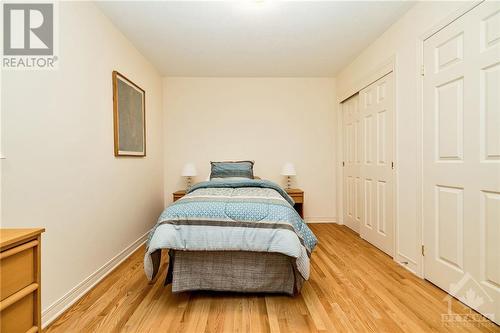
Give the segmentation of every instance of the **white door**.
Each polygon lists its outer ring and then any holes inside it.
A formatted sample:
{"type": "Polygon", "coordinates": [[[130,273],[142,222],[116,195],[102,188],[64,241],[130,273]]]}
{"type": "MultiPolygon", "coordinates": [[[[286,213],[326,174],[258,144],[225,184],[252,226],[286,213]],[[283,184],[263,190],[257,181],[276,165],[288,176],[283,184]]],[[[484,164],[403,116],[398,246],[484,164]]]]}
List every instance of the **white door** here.
{"type": "Polygon", "coordinates": [[[344,138],[344,177],[344,223],[353,230],[358,233],[362,214],[362,196],[361,177],[360,173],[362,145],[361,134],[361,125],[358,104],[358,93],[342,103],[344,138]]]}
{"type": "Polygon", "coordinates": [[[498,322],[500,318],[500,69],[500,2],[484,2],[428,39],[424,43],[424,70],[423,177],[423,205],[425,254],[424,259],[425,278],[460,299],[465,303],[498,322]]]}
{"type": "Polygon", "coordinates": [[[360,236],[392,257],[394,254],[394,172],[393,168],[394,144],[394,84],[392,72],[360,91],[359,103],[362,147],[360,168],[361,174],[360,184],[362,189],[363,216],[360,226],[360,236]]]}

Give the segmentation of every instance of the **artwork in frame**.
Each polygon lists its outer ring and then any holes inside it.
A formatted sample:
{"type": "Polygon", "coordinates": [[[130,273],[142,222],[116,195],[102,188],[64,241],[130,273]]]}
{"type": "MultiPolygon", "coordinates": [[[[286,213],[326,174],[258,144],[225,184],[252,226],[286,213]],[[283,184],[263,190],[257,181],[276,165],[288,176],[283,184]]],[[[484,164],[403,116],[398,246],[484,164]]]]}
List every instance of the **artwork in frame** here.
{"type": "Polygon", "coordinates": [[[123,75],[114,70],[112,74],[113,86],[113,102],[114,124],[114,152],[115,156],[132,156],[141,157],[146,156],[145,115],[145,91],[123,75]]]}

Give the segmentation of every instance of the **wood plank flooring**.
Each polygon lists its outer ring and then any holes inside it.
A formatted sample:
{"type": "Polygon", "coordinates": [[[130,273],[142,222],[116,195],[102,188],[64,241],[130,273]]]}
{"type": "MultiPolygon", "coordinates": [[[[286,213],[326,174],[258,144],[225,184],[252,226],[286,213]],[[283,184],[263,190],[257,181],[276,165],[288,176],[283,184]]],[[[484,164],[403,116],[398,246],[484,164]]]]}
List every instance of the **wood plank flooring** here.
{"type": "MultiPolygon", "coordinates": [[[[171,294],[171,286],[163,287],[166,271],[166,262],[162,265],[160,278],[152,285],[148,284],[143,271],[143,247],[136,252],[92,290],[49,326],[44,332],[365,332],[500,332],[499,327],[489,321],[486,325],[467,324],[443,325],[441,314],[447,313],[447,303],[442,300],[446,294],[430,283],[420,279],[395,263],[391,258],[360,238],[347,227],[330,224],[311,224],[311,228],[320,240],[312,256],[310,280],[305,283],[301,294],[295,297],[274,295],[198,292],[171,294]]],[[[452,305],[454,313],[464,313],[471,311],[455,300],[452,305]]]]}

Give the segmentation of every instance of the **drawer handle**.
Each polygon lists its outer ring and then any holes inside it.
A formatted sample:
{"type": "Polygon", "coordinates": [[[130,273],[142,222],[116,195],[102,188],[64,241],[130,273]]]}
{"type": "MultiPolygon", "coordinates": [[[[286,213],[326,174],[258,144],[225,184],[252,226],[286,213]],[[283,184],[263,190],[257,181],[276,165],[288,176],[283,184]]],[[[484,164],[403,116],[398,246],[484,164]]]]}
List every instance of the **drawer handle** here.
{"type": "Polygon", "coordinates": [[[37,283],[33,283],[14,294],[1,301],[0,302],[0,311],[2,311],[9,306],[15,303],[21,299],[28,295],[39,288],[37,283]]]}
{"type": "Polygon", "coordinates": [[[0,253],[0,260],[16,254],[30,248],[34,247],[38,245],[38,241],[37,240],[33,240],[33,241],[26,243],[16,247],[0,253]]]}

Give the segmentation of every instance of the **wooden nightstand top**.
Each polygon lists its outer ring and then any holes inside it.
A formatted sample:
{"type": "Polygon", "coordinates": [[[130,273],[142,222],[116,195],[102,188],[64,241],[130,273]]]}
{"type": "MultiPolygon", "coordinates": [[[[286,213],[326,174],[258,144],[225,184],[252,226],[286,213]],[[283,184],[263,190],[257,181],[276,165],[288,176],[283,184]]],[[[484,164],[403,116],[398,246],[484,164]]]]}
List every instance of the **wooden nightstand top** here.
{"type": "Polygon", "coordinates": [[[300,189],[296,189],[293,188],[289,189],[285,189],[285,190],[289,195],[296,194],[303,194],[304,192],[304,191],[300,189]]]}

